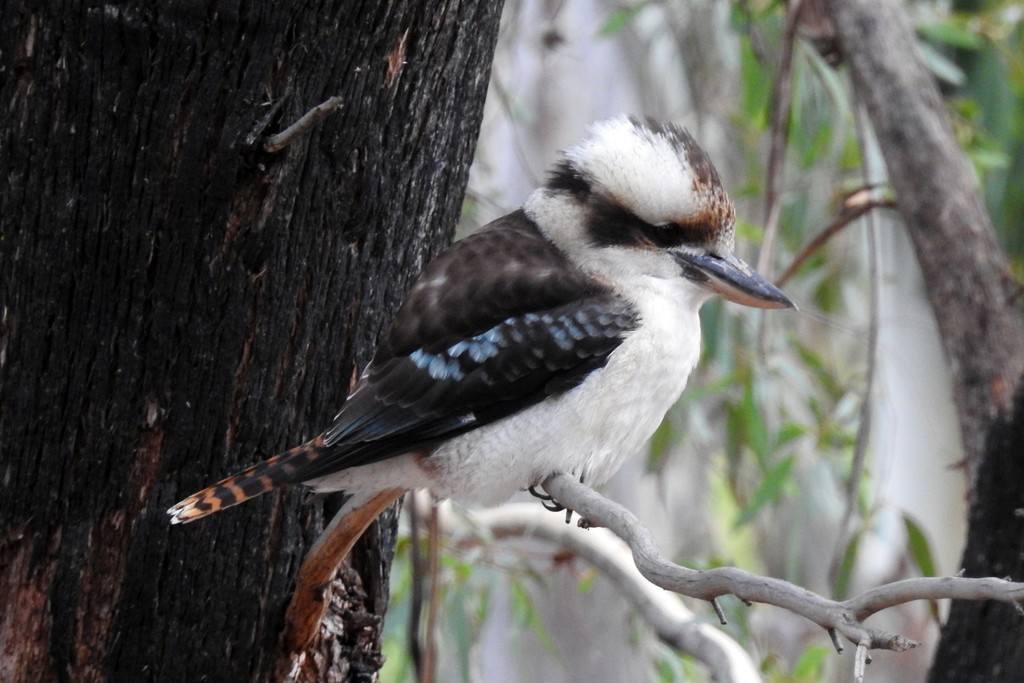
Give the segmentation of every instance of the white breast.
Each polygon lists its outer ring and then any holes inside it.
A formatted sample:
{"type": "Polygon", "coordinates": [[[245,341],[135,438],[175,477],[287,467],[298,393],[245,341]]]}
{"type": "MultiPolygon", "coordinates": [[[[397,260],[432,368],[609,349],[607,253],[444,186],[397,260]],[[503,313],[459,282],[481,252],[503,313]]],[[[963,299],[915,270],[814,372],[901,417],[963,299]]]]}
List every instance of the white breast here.
{"type": "Polygon", "coordinates": [[[700,342],[698,308],[706,296],[705,291],[681,279],[640,277],[629,280],[623,292],[640,308],[640,324],[610,356],[605,367],[591,374],[580,386],[512,416],[446,442],[431,455],[431,489],[439,496],[470,502],[494,504],[554,473],[570,473],[592,484],[601,484],[613,475],[625,457],[634,456],[655,431],[669,408],[677,401],[699,356],[700,342]]]}

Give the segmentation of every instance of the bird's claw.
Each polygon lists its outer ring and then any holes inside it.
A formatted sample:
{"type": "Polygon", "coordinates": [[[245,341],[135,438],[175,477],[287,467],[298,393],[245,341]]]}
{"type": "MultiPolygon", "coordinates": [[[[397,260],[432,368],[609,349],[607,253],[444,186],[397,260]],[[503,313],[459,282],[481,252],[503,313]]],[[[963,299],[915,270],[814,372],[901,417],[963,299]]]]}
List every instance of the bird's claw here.
{"type": "MultiPolygon", "coordinates": [[[[535,485],[531,485],[526,489],[530,494],[540,500],[543,507],[547,510],[553,512],[558,512],[565,511],[566,514],[565,519],[566,524],[570,524],[572,519],[573,511],[558,503],[551,495],[538,491],[535,485]]],[[[589,528],[589,523],[581,516],[580,523],[581,528],[589,528]]],[[[581,474],[579,482],[583,483],[583,477],[581,474]]]]}
{"type": "Polygon", "coordinates": [[[547,510],[554,512],[560,512],[566,509],[566,508],[553,499],[553,497],[545,493],[538,491],[535,486],[531,485],[527,489],[530,494],[540,500],[543,507],[547,510]]]}

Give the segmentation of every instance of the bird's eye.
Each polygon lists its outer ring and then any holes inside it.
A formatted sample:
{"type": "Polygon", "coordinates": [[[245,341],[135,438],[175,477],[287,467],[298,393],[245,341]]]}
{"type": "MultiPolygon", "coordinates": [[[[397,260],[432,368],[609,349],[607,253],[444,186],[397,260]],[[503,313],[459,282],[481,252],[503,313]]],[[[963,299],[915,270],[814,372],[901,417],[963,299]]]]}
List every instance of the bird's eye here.
{"type": "Polygon", "coordinates": [[[685,242],[687,236],[685,230],[681,230],[679,224],[672,222],[651,225],[647,232],[652,242],[658,246],[664,248],[671,248],[685,242]]]}

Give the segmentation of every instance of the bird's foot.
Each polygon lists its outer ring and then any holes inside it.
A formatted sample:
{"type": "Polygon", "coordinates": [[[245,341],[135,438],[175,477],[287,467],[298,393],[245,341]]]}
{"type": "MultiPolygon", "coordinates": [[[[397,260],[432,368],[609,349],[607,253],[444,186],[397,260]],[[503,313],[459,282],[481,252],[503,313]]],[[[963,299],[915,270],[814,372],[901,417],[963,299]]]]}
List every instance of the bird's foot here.
{"type": "MultiPolygon", "coordinates": [[[[540,500],[543,507],[548,510],[554,512],[558,512],[565,511],[566,514],[565,519],[566,524],[570,524],[572,519],[573,511],[566,508],[555,500],[551,495],[538,491],[535,484],[526,488],[529,493],[540,500]]],[[[590,528],[590,524],[585,518],[581,517],[578,524],[582,528],[590,528]]],[[[584,483],[584,475],[581,474],[579,480],[581,484],[584,483]]]]}
{"type": "Polygon", "coordinates": [[[539,499],[543,507],[548,510],[554,512],[560,512],[567,509],[561,505],[551,496],[545,493],[541,493],[534,485],[530,485],[527,490],[531,495],[539,499]]]}

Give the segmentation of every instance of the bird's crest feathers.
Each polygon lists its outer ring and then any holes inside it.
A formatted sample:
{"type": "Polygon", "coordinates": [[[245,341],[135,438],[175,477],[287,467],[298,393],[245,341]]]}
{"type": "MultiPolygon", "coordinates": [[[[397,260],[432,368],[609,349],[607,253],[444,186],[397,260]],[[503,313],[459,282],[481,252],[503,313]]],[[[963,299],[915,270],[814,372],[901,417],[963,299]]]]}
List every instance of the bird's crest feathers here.
{"type": "MultiPolygon", "coordinates": [[[[566,150],[563,163],[555,168],[555,175],[566,173],[603,200],[620,207],[651,226],[679,225],[701,243],[696,245],[721,254],[732,253],[734,246],[735,212],[713,164],[691,135],[680,126],[627,116],[619,116],[590,125],[586,139],[566,150]]],[[[553,178],[555,184],[565,181],[553,178]]]]}

